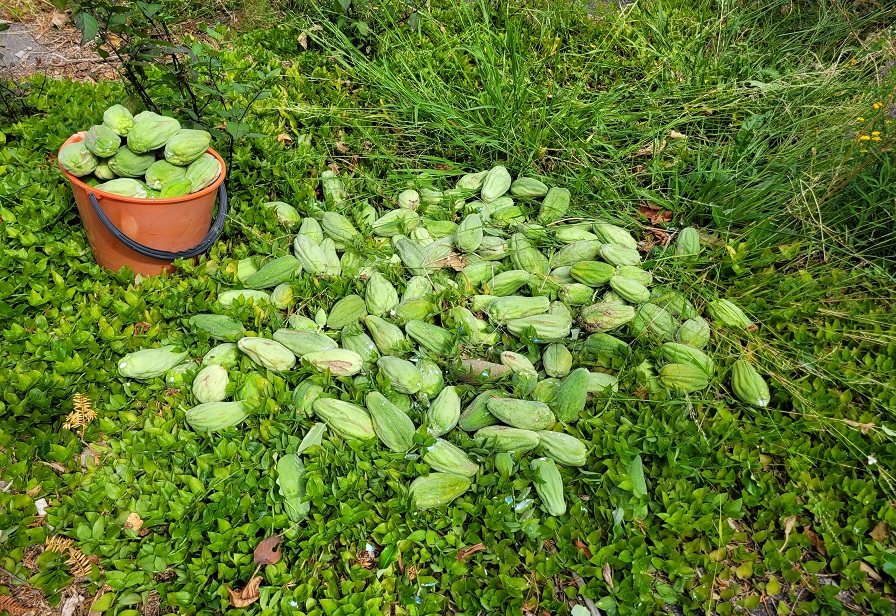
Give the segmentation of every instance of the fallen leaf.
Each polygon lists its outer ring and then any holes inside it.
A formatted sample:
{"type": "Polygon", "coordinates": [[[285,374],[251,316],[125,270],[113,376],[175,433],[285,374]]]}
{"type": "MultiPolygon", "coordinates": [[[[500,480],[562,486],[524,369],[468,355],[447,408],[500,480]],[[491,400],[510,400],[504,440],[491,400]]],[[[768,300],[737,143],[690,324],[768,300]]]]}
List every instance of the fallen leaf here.
{"type": "Polygon", "coordinates": [[[790,516],[787,518],[785,518],[783,526],[784,530],[784,542],[778,551],[783,552],[787,545],[789,541],[789,537],[792,530],[795,524],[796,520],[796,516],[790,516]]]}
{"type": "Polygon", "coordinates": [[[842,420],[842,422],[847,425],[860,430],[861,434],[866,435],[876,426],[872,423],[862,423],[851,420],[846,420],[842,420]]]}
{"type": "Polygon", "coordinates": [[[612,570],[609,563],[604,563],[602,570],[602,575],[605,582],[609,587],[611,591],[614,589],[614,585],[612,575],[612,570]]]}
{"type": "Polygon", "coordinates": [[[0,595],[0,611],[8,612],[12,616],[22,616],[29,613],[33,613],[33,609],[20,604],[10,595],[0,595]]]}
{"type": "Polygon", "coordinates": [[[288,134],[284,133],[280,133],[277,137],[277,141],[283,143],[292,143],[295,141],[288,134]]]}
{"type": "Polygon", "coordinates": [[[859,565],[860,570],[866,573],[870,577],[878,582],[882,581],[881,576],[870,566],[864,562],[860,562],[860,567],[859,565]]]}
{"type": "MultiPolygon", "coordinates": [[[[660,229],[652,227],[646,227],[656,239],[659,244],[663,247],[668,247],[671,241],[671,235],[660,229]]],[[[650,250],[649,249],[644,251],[646,252],[650,250]]]]}
{"type": "Polygon", "coordinates": [[[476,552],[486,550],[486,548],[483,543],[479,543],[472,546],[458,550],[456,557],[457,562],[464,561],[467,557],[476,552]]]}
{"type": "Polygon", "coordinates": [[[870,536],[877,541],[883,543],[889,535],[890,531],[889,527],[887,523],[882,521],[878,523],[870,533],[870,536]]]}
{"type": "Polygon", "coordinates": [[[807,535],[813,547],[822,555],[826,555],[826,548],[823,540],[819,534],[815,532],[813,528],[808,525],[804,525],[803,528],[807,535]]]}
{"type": "Polygon", "coordinates": [[[40,460],[39,463],[43,464],[52,468],[58,472],[63,473],[68,473],[67,469],[61,464],[57,462],[47,462],[40,460]]]}
{"type": "Polygon", "coordinates": [[[348,152],[349,152],[349,148],[340,141],[342,140],[337,140],[335,143],[335,147],[339,152],[344,154],[348,152]]]}
{"type": "Polygon", "coordinates": [[[229,596],[229,600],[232,606],[236,608],[245,608],[258,600],[260,596],[259,591],[260,584],[263,578],[260,576],[254,576],[242,591],[237,592],[226,587],[229,596]]]}
{"type": "Polygon", "coordinates": [[[62,599],[59,609],[59,616],[73,616],[76,612],[80,612],[80,607],[86,598],[77,593],[74,594],[62,599]]]}
{"type": "Polygon", "coordinates": [[[267,565],[276,563],[280,560],[282,553],[276,548],[283,540],[276,534],[262,540],[258,545],[254,551],[254,562],[258,565],[267,565]]]}
{"type": "Polygon", "coordinates": [[[659,144],[655,141],[640,149],[636,152],[635,156],[652,156],[656,152],[660,152],[666,147],[667,141],[664,137],[659,144]]]}
{"type": "Polygon", "coordinates": [[[56,27],[61,29],[68,21],[69,17],[66,13],[59,11],[54,11],[51,18],[51,23],[56,27]]]}
{"type": "Polygon", "coordinates": [[[638,205],[638,211],[654,225],[659,224],[666,223],[672,220],[673,214],[671,211],[663,209],[651,203],[647,203],[644,205],[638,205]]]}
{"type": "Polygon", "coordinates": [[[582,551],[586,558],[590,559],[592,558],[592,554],[590,550],[586,544],[579,540],[575,540],[574,545],[575,547],[582,551]]]}
{"type": "Polygon", "coordinates": [[[143,527],[143,521],[141,517],[135,512],[130,513],[123,526],[124,530],[131,530],[138,531],[143,527]]]}
{"type": "Polygon", "coordinates": [[[322,30],[323,28],[322,26],[318,25],[315,24],[309,28],[309,31],[314,32],[322,30]]]}
{"type": "Polygon", "coordinates": [[[26,492],[26,493],[29,497],[33,498],[40,494],[42,488],[39,484],[31,489],[26,492]]]}
{"type": "Polygon", "coordinates": [[[302,46],[303,49],[307,49],[308,45],[307,40],[307,35],[304,31],[299,35],[298,39],[298,43],[302,46]]]}
{"type": "Polygon", "coordinates": [[[677,131],[673,129],[669,131],[668,136],[673,139],[679,139],[686,138],[686,135],[677,131]]]}
{"type": "Polygon", "coordinates": [[[337,175],[339,175],[340,169],[339,165],[334,162],[327,165],[329,169],[330,169],[337,175]]]}
{"type": "Polygon", "coordinates": [[[451,254],[436,262],[434,265],[439,268],[446,267],[450,267],[456,271],[459,272],[463,271],[467,264],[467,257],[456,253],[451,253],[451,254]]]}

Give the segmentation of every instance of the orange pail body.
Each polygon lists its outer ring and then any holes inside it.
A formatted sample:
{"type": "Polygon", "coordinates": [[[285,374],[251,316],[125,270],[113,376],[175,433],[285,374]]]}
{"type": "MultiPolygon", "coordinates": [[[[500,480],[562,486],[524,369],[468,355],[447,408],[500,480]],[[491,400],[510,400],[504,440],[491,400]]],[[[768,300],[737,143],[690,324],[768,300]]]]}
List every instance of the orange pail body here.
{"type": "MultiPolygon", "coordinates": [[[[90,187],[60,167],[70,183],[78,209],[97,263],[106,269],[117,271],[125,266],[142,275],[155,275],[173,271],[172,258],[191,256],[182,254],[200,246],[207,239],[209,246],[221,231],[224,216],[220,210],[215,237],[210,237],[215,201],[224,181],[226,172],[224,161],[213,149],[207,149],[221,164],[222,172],[213,184],[198,192],[181,197],[166,199],[144,199],[119,196],[90,187]],[[120,241],[108,223],[125,236],[120,241]],[[91,199],[91,194],[96,200],[100,214],[91,199]]],[[[83,140],[84,132],[72,136],[63,145],[83,140]]],[[[226,208],[226,192],[220,190],[222,201],[218,209],[226,208]]]]}

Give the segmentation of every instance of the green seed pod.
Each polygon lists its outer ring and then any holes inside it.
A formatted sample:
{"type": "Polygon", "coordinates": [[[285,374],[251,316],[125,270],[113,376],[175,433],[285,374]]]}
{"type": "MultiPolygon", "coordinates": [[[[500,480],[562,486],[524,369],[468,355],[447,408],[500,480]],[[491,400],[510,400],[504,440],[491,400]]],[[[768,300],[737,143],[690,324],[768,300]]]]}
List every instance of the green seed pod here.
{"type": "Polygon", "coordinates": [[[175,179],[183,178],[186,173],[186,169],[172,164],[165,160],[158,160],[151,164],[145,174],[146,183],[151,189],[159,190],[168,182],[175,179]]]}
{"type": "Polygon", "coordinates": [[[103,115],[103,124],[111,129],[119,136],[126,136],[134,123],[134,118],[130,111],[119,103],[106,109],[103,115]]]}
{"type": "Polygon", "coordinates": [[[204,154],[211,143],[211,136],[206,130],[182,129],[176,133],[165,143],[164,152],[164,158],[171,164],[183,166],[188,165],[204,154]]]}
{"type": "Polygon", "coordinates": [[[564,377],[571,371],[573,358],[571,354],[567,348],[563,345],[555,342],[547,347],[542,356],[542,363],[545,370],[548,375],[555,378],[564,377]]]}
{"type": "Polygon", "coordinates": [[[63,147],[59,154],[59,162],[65,171],[76,177],[83,177],[93,172],[99,163],[97,158],[86,146],[83,141],[78,142],[73,142],[63,147]]]}
{"type": "Polygon", "coordinates": [[[83,142],[86,148],[98,158],[107,158],[113,156],[117,151],[121,144],[121,138],[110,127],[103,125],[93,125],[87,132],[83,142]]]}
{"type": "Polygon", "coordinates": [[[180,130],[180,124],[176,119],[151,113],[146,113],[134,118],[135,122],[127,134],[127,146],[134,152],[138,154],[146,153],[161,147],[180,130]]]}

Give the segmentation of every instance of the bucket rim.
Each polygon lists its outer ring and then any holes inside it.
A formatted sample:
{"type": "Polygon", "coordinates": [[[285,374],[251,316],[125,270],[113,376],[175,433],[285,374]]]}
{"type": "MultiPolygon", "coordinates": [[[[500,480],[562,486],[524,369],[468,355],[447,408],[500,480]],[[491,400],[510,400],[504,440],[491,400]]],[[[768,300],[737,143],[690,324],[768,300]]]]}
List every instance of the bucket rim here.
{"type": "Polygon", "coordinates": [[[100,199],[104,198],[122,202],[144,205],[167,205],[191,201],[214,193],[225,179],[227,170],[224,160],[215,150],[210,147],[206,149],[206,153],[212,154],[218,161],[221,166],[221,172],[216,180],[210,185],[200,191],[183,196],[163,199],[127,197],[97,189],[82,182],[79,177],[72,175],[63,168],[59,162],[59,153],[63,148],[71,143],[82,142],[86,135],[86,131],[81,131],[74,134],[63,143],[57,153],[57,166],[71,184],[89,193],[93,193],[100,199]]]}

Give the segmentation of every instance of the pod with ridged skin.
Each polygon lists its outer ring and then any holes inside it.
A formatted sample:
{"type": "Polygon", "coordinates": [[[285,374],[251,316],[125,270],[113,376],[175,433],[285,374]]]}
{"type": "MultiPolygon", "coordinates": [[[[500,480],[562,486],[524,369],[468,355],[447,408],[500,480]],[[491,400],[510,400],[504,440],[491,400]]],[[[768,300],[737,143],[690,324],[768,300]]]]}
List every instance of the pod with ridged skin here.
{"type": "Polygon", "coordinates": [[[320,397],[313,404],[314,413],[326,423],[328,428],[347,440],[370,441],[376,437],[371,417],[366,409],[353,403],[332,398],[320,397]]]}
{"type": "Polygon", "coordinates": [[[767,407],[770,401],[770,394],[768,386],[762,377],[749,362],[743,359],[739,359],[734,363],[731,373],[731,385],[732,391],[737,398],[744,403],[759,407],[767,407]]]}
{"type": "Polygon", "coordinates": [[[450,442],[438,437],[434,444],[423,450],[422,460],[436,471],[471,477],[476,475],[479,469],[478,465],[471,460],[465,452],[450,442]]]}
{"type": "Polygon", "coordinates": [[[709,343],[710,335],[710,329],[708,323],[701,317],[684,321],[675,333],[675,341],[699,349],[703,349],[709,343]]]}
{"type": "Polygon", "coordinates": [[[509,451],[526,452],[536,448],[540,441],[539,433],[533,431],[505,426],[491,425],[477,430],[474,434],[474,439],[478,447],[498,452],[509,451]]]}
{"type": "Polygon", "coordinates": [[[743,329],[747,329],[753,326],[753,323],[743,310],[733,301],[725,299],[720,299],[709,302],[707,306],[707,311],[710,317],[721,325],[743,329]]]}
{"type": "Polygon", "coordinates": [[[329,371],[332,375],[341,377],[352,376],[360,372],[363,366],[363,361],[360,355],[353,351],[346,349],[329,349],[327,350],[308,353],[302,356],[302,360],[315,367],[318,371],[323,372],[329,371]]]}
{"type": "Polygon", "coordinates": [[[244,337],[239,340],[237,344],[240,350],[244,353],[255,363],[275,372],[290,370],[295,366],[297,359],[293,352],[278,342],[269,339],[257,337],[244,337]]]}
{"type": "Polygon", "coordinates": [[[565,377],[571,371],[573,358],[570,352],[564,345],[557,343],[553,343],[546,348],[542,355],[542,363],[546,373],[552,377],[565,377]]]}
{"type": "Polygon", "coordinates": [[[589,381],[589,371],[584,368],[577,368],[568,375],[556,390],[549,405],[559,420],[569,424],[578,420],[580,414],[585,407],[587,400],[589,381]]]}
{"type": "Polygon", "coordinates": [[[700,350],[690,346],[674,342],[665,342],[662,347],[662,354],[664,359],[670,363],[679,363],[695,365],[703,370],[708,376],[712,376],[714,372],[714,364],[711,358],[700,350]]]}
{"type": "Polygon", "coordinates": [[[237,425],[248,417],[247,405],[240,401],[233,402],[212,402],[201,404],[192,408],[186,412],[185,417],[187,424],[196,431],[207,432],[222,430],[237,425]]]}
{"type": "Polygon", "coordinates": [[[487,408],[488,400],[495,396],[501,395],[498,390],[486,389],[478,394],[462,412],[458,422],[459,427],[463,430],[469,432],[474,432],[482,428],[493,425],[498,424],[499,420],[492,415],[487,408]]]}
{"type": "Polygon", "coordinates": [[[245,336],[245,329],[242,323],[231,317],[226,315],[212,314],[196,314],[191,317],[188,322],[194,331],[201,331],[206,333],[212,338],[216,340],[230,342],[234,342],[245,336]]]}
{"type": "Polygon", "coordinates": [[[533,472],[533,482],[535,489],[541,500],[543,509],[550,515],[555,516],[563,515],[566,511],[566,505],[563,490],[563,482],[560,474],[553,459],[547,458],[538,458],[530,462],[530,467],[533,472]]]}
{"type": "Polygon", "coordinates": [[[378,391],[370,391],[365,398],[365,403],[371,418],[376,435],[391,451],[398,453],[408,452],[414,444],[415,426],[406,413],[396,406],[378,391]]]}
{"type": "Polygon", "coordinates": [[[172,368],[181,363],[189,354],[185,351],[177,351],[175,345],[168,345],[153,349],[145,349],[125,355],[118,361],[118,371],[122,377],[145,380],[164,375],[172,368]]]}
{"type": "Polygon", "coordinates": [[[487,407],[490,413],[502,422],[512,427],[529,430],[543,430],[555,423],[555,417],[548,405],[538,401],[521,400],[512,398],[503,398],[493,397],[488,400],[487,407]]]}
{"type": "Polygon", "coordinates": [[[546,194],[543,200],[536,220],[541,224],[548,224],[558,221],[564,217],[570,205],[570,192],[567,188],[553,187],[546,194]]]}
{"type": "Polygon", "coordinates": [[[672,363],[664,366],[659,370],[658,374],[661,384],[676,393],[683,394],[692,393],[699,390],[705,389],[709,384],[709,378],[704,370],[696,366],[689,364],[672,363]]]}
{"type": "Polygon", "coordinates": [[[264,289],[273,288],[284,282],[293,279],[301,267],[299,262],[293,255],[286,255],[271,260],[250,276],[244,281],[245,286],[250,289],[264,289]]]}
{"type": "Polygon", "coordinates": [[[414,364],[406,360],[391,356],[383,356],[376,361],[381,374],[387,378],[392,388],[400,393],[413,394],[417,393],[422,387],[422,376],[414,364]]]}
{"type": "Polygon", "coordinates": [[[585,465],[587,461],[587,446],[579,438],[563,433],[551,431],[539,431],[540,440],[538,452],[546,457],[553,459],[557,463],[566,466],[580,467],[585,465]]]}
{"type": "Polygon", "coordinates": [[[417,509],[423,510],[447,505],[467,491],[471,485],[470,478],[460,475],[436,472],[425,476],[418,477],[410,484],[409,491],[412,502],[417,509]]]}
{"type": "Polygon", "coordinates": [[[428,433],[432,436],[440,436],[450,431],[457,425],[461,412],[461,407],[460,399],[454,386],[448,386],[443,388],[436,398],[431,402],[426,414],[426,424],[428,433]]]}

